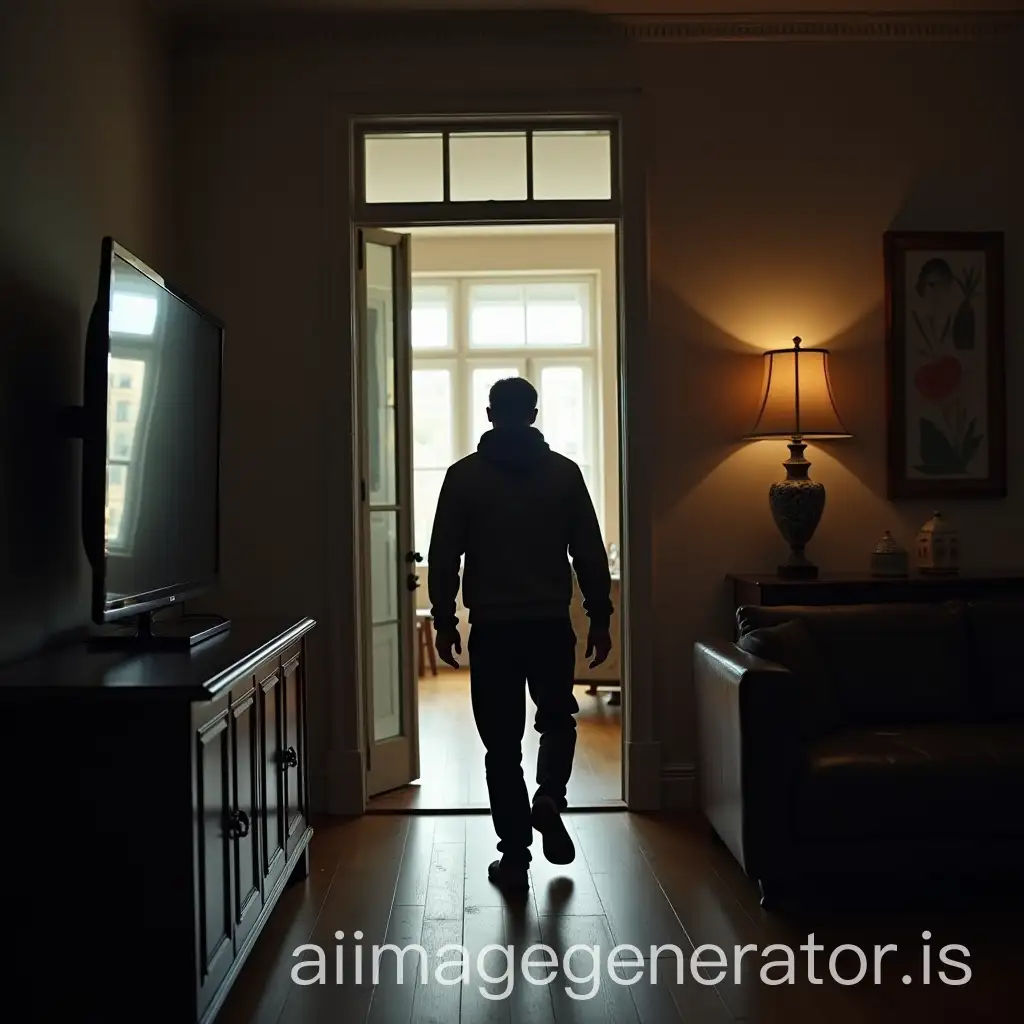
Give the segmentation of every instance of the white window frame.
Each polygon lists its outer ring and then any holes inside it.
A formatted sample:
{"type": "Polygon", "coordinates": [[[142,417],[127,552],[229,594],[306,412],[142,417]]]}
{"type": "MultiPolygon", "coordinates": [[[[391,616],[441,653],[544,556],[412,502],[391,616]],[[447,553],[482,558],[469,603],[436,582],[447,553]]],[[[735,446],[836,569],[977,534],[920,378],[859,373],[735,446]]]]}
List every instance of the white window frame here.
{"type": "MultiPolygon", "coordinates": [[[[512,366],[537,386],[542,369],[551,366],[580,366],[584,374],[584,435],[587,446],[587,463],[592,473],[593,500],[600,522],[604,524],[604,457],[600,410],[600,345],[598,309],[600,276],[595,272],[556,271],[543,272],[413,273],[413,290],[422,285],[449,287],[451,327],[448,348],[412,348],[412,369],[446,368],[452,372],[453,438],[455,460],[475,450],[479,438],[473,436],[473,407],[471,391],[471,376],[474,369],[490,366],[512,366]],[[584,345],[558,346],[522,346],[475,348],[470,347],[469,286],[480,284],[546,284],[556,282],[582,284],[587,290],[584,345]]],[[[540,418],[537,425],[543,432],[544,424],[540,418]]]]}

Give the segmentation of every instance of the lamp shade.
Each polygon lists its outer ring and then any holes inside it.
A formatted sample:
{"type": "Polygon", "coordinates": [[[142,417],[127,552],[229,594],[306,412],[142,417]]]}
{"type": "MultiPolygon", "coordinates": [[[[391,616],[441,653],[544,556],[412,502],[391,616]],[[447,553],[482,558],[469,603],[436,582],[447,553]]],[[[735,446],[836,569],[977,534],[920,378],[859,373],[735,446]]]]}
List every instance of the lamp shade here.
{"type": "Polygon", "coordinates": [[[814,440],[850,437],[836,410],[830,385],[827,349],[801,349],[801,339],[796,337],[792,348],[767,351],[764,355],[764,376],[758,418],[747,438],[751,440],[785,437],[797,437],[814,440]]]}

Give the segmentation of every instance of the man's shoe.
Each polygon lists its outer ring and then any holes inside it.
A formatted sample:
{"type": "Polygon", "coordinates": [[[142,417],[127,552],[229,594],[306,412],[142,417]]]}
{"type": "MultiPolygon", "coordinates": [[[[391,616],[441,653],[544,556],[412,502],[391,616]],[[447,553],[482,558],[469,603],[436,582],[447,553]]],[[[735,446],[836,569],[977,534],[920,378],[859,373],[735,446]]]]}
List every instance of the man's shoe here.
{"type": "Polygon", "coordinates": [[[508,863],[502,858],[491,863],[488,868],[488,879],[500,889],[506,892],[525,892],[529,889],[528,872],[527,866],[508,863]]]}
{"type": "Polygon", "coordinates": [[[532,810],[532,826],[542,835],[544,856],[550,863],[561,865],[570,864],[575,858],[575,849],[572,840],[561,819],[560,813],[554,801],[549,797],[542,796],[535,799],[532,810]]]}

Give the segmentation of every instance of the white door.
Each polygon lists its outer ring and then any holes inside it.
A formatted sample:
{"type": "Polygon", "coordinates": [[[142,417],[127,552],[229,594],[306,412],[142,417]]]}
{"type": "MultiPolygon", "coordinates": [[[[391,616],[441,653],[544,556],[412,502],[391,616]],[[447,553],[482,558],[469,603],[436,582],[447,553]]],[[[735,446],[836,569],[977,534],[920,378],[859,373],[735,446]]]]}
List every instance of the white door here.
{"type": "Polygon", "coordinates": [[[367,795],[372,796],[409,783],[419,777],[417,683],[414,662],[416,593],[421,581],[417,569],[421,557],[413,548],[414,523],[412,503],[410,360],[411,282],[408,236],[376,229],[361,229],[358,234],[358,361],[362,467],[359,496],[361,505],[363,688],[367,754],[367,795]]]}

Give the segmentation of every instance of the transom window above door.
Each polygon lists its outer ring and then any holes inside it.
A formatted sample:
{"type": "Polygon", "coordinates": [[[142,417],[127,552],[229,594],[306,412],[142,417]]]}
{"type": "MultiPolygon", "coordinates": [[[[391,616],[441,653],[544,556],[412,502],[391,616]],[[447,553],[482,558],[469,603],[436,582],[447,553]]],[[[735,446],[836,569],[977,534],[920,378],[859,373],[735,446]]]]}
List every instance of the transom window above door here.
{"type": "Polygon", "coordinates": [[[446,128],[435,131],[402,131],[366,128],[360,132],[361,154],[357,154],[362,174],[357,199],[367,204],[498,203],[516,202],[609,201],[617,197],[614,127],[581,127],[570,124],[540,128],[446,128]]]}

